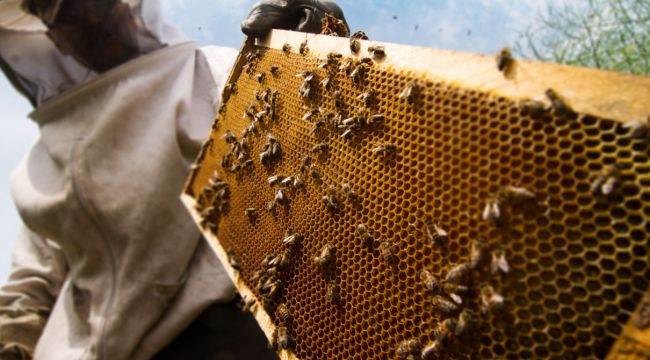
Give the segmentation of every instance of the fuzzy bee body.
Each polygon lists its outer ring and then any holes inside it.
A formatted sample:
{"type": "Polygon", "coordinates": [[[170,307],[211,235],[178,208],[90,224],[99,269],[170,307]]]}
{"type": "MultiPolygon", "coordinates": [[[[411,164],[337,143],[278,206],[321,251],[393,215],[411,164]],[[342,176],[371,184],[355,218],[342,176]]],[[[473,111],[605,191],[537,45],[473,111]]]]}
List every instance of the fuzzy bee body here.
{"type": "Polygon", "coordinates": [[[420,275],[420,277],[424,282],[425,288],[430,291],[438,292],[440,289],[440,285],[437,279],[427,270],[423,270],[420,275]]]}
{"type": "Polygon", "coordinates": [[[410,357],[414,357],[420,354],[422,350],[422,345],[420,341],[416,339],[410,339],[401,342],[398,347],[396,351],[396,356],[401,359],[407,359],[410,357]]]}
{"type": "Polygon", "coordinates": [[[368,51],[374,59],[381,59],[385,58],[386,54],[385,51],[385,47],[380,45],[375,45],[377,46],[370,46],[368,47],[368,51]]]}
{"type": "Polygon", "coordinates": [[[391,264],[395,264],[397,260],[397,258],[393,252],[392,250],[392,246],[393,246],[392,242],[386,239],[380,242],[380,248],[382,256],[387,263],[391,264]]]}
{"type": "Polygon", "coordinates": [[[504,74],[508,74],[511,68],[514,61],[512,54],[511,49],[506,47],[500,50],[496,57],[497,66],[498,70],[504,73],[504,74]]]}
{"type": "Polygon", "coordinates": [[[481,297],[481,309],[484,315],[485,314],[492,310],[498,310],[503,307],[504,303],[504,297],[496,292],[493,287],[489,285],[485,285],[480,289],[481,297]]]}
{"type": "Polygon", "coordinates": [[[415,82],[411,82],[413,83],[408,84],[406,88],[400,93],[399,97],[402,98],[406,99],[409,104],[413,104],[415,101],[415,99],[419,92],[419,85],[415,82]]]}
{"type": "Polygon", "coordinates": [[[328,244],[326,244],[321,251],[319,255],[314,257],[313,260],[317,267],[323,271],[328,269],[333,263],[333,248],[328,244]]]}
{"type": "Polygon", "coordinates": [[[591,189],[592,194],[597,195],[603,195],[607,196],[611,195],[616,188],[620,181],[620,169],[618,165],[608,165],[602,169],[594,181],[592,182],[591,189]]]}
{"type": "Polygon", "coordinates": [[[445,278],[445,282],[453,284],[458,284],[462,282],[468,274],[470,270],[468,263],[462,263],[455,266],[449,270],[445,278]]]}

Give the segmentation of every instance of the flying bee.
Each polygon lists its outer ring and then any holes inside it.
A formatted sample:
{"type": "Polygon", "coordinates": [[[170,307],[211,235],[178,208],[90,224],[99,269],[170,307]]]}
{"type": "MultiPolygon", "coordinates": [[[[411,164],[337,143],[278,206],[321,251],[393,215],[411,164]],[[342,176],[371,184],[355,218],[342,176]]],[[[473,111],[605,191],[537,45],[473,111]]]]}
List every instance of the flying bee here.
{"type": "Polygon", "coordinates": [[[449,270],[444,280],[449,283],[456,284],[461,283],[464,278],[468,275],[470,268],[468,263],[462,263],[455,266],[449,270]]]}
{"type": "Polygon", "coordinates": [[[491,258],[491,272],[493,275],[499,272],[506,274],[509,272],[509,265],[507,261],[505,251],[501,250],[502,249],[498,249],[493,252],[491,258]]]}
{"type": "Polygon", "coordinates": [[[281,205],[285,205],[288,203],[288,199],[284,193],[282,189],[279,189],[276,194],[274,200],[277,203],[281,205]]]}
{"type": "Polygon", "coordinates": [[[370,126],[374,126],[372,125],[383,123],[385,120],[385,116],[382,114],[374,114],[376,115],[372,115],[368,118],[367,123],[370,126]]]}
{"type": "Polygon", "coordinates": [[[280,326],[275,328],[275,336],[277,343],[277,348],[284,350],[289,349],[290,345],[291,345],[291,341],[288,328],[285,326],[280,326]]]}
{"type": "Polygon", "coordinates": [[[440,295],[435,295],[432,299],[432,303],[435,308],[443,313],[450,315],[454,313],[458,310],[458,306],[455,303],[440,295]]]}
{"type": "Polygon", "coordinates": [[[434,340],[434,341],[427,345],[423,350],[421,354],[421,359],[424,360],[431,360],[438,359],[438,357],[442,352],[444,349],[444,344],[443,344],[438,340],[434,340]]]}
{"type": "Polygon", "coordinates": [[[392,249],[393,243],[389,240],[385,239],[380,242],[380,248],[382,256],[384,259],[386,261],[390,264],[395,264],[397,260],[397,258],[393,253],[392,249]]]}
{"type": "Polygon", "coordinates": [[[241,267],[238,261],[237,260],[233,250],[232,249],[228,249],[227,254],[229,263],[232,268],[236,271],[240,271],[241,269],[241,267]]]}
{"type": "Polygon", "coordinates": [[[319,255],[314,257],[313,260],[315,264],[320,270],[324,271],[333,265],[333,248],[327,243],[322,249],[319,255]]]}
{"type": "Polygon", "coordinates": [[[373,106],[376,100],[376,95],[375,90],[371,89],[357,96],[357,99],[363,100],[366,107],[369,108],[373,106]]]}
{"type": "Polygon", "coordinates": [[[627,129],[629,134],[631,138],[637,139],[648,138],[650,134],[650,115],[644,120],[633,120],[626,122],[623,126],[623,128],[627,129]]]}
{"type": "Polygon", "coordinates": [[[264,82],[265,78],[265,73],[259,73],[255,75],[256,80],[261,84],[264,82]]]}
{"type": "Polygon", "coordinates": [[[288,248],[294,248],[298,246],[303,239],[303,238],[302,234],[298,233],[299,232],[294,233],[290,230],[289,230],[286,235],[284,239],[282,241],[283,245],[287,247],[288,248]]]}
{"type": "Polygon", "coordinates": [[[246,215],[251,221],[255,219],[257,214],[256,209],[254,208],[248,208],[244,210],[246,215]]]}
{"type": "Polygon", "coordinates": [[[284,325],[290,324],[292,320],[292,316],[287,306],[283,303],[279,304],[276,310],[276,318],[279,319],[280,323],[284,325]]]}
{"type": "Polygon", "coordinates": [[[329,281],[327,285],[326,294],[326,298],[333,303],[338,304],[341,302],[340,292],[340,288],[337,284],[332,281],[329,281]]]}
{"type": "Polygon", "coordinates": [[[299,47],[299,51],[300,55],[304,55],[303,56],[307,54],[309,50],[308,45],[308,41],[306,40],[302,42],[299,47]]]}
{"type": "Polygon", "coordinates": [[[512,64],[514,60],[512,54],[511,49],[506,47],[500,50],[496,57],[497,69],[505,74],[507,74],[510,72],[512,64]]]}
{"type": "Polygon", "coordinates": [[[440,290],[440,285],[437,279],[427,270],[423,270],[420,274],[420,279],[424,281],[424,285],[428,290],[436,292],[440,290]]]}
{"type": "Polygon", "coordinates": [[[484,242],[482,238],[478,238],[478,239],[472,242],[470,250],[469,263],[469,268],[473,270],[477,268],[482,262],[485,256],[484,242]]]}
{"type": "Polygon", "coordinates": [[[401,359],[407,359],[411,358],[415,360],[422,350],[422,345],[420,341],[416,339],[410,339],[401,342],[398,347],[396,351],[396,356],[401,359]]]}
{"type": "Polygon", "coordinates": [[[615,164],[605,166],[599,173],[595,180],[592,182],[591,189],[592,194],[596,195],[601,194],[607,196],[611,195],[619,183],[620,181],[620,166],[615,164]]]}
{"type": "Polygon", "coordinates": [[[439,246],[443,246],[447,243],[448,239],[448,232],[442,228],[438,225],[434,223],[432,219],[428,218],[425,224],[425,228],[427,240],[433,244],[439,246]]]}
{"type": "Polygon", "coordinates": [[[330,147],[329,144],[325,143],[321,143],[312,147],[311,151],[315,154],[321,153],[319,154],[327,154],[329,150],[330,147]]]}
{"type": "Polygon", "coordinates": [[[413,104],[415,101],[415,99],[419,93],[420,89],[420,87],[417,82],[412,82],[407,85],[407,87],[400,93],[399,97],[402,98],[406,99],[409,104],[413,104]]]}
{"type": "Polygon", "coordinates": [[[497,293],[496,292],[493,287],[489,285],[486,285],[481,288],[480,292],[481,296],[481,308],[484,315],[491,310],[498,310],[502,308],[504,304],[504,300],[503,296],[497,293]]]}
{"type": "Polygon", "coordinates": [[[550,88],[545,91],[546,98],[550,101],[552,109],[555,110],[556,114],[561,116],[572,112],[571,108],[568,105],[556,91],[550,88]]]}
{"type": "Polygon", "coordinates": [[[272,187],[276,185],[285,179],[285,176],[283,175],[273,175],[275,176],[270,176],[267,180],[268,184],[272,187]]]}
{"type": "Polygon", "coordinates": [[[382,143],[384,144],[380,144],[374,148],[372,150],[373,155],[381,156],[385,158],[391,156],[395,155],[397,151],[397,147],[395,144],[389,143],[382,143]]]}
{"type": "Polygon", "coordinates": [[[501,217],[500,200],[495,197],[491,197],[488,201],[485,206],[482,215],[483,220],[492,222],[495,226],[499,226],[501,223],[501,217]]]}
{"type": "Polygon", "coordinates": [[[343,193],[345,194],[350,202],[355,203],[358,201],[358,194],[353,190],[352,189],[348,183],[343,183],[342,186],[343,193]]]}
{"type": "Polygon", "coordinates": [[[472,311],[466,308],[460,313],[454,334],[455,336],[459,337],[465,334],[470,331],[472,327],[476,322],[476,320],[472,311]]]}
{"type": "Polygon", "coordinates": [[[290,44],[286,43],[282,46],[282,50],[285,55],[287,55],[291,52],[292,48],[290,44]]]}
{"type": "Polygon", "coordinates": [[[370,46],[368,47],[368,51],[374,59],[383,59],[386,55],[385,51],[385,47],[380,45],[375,45],[377,46],[370,46]]]}
{"type": "Polygon", "coordinates": [[[237,142],[237,138],[230,130],[226,130],[226,132],[223,137],[223,138],[228,144],[232,144],[237,142]]]}
{"type": "Polygon", "coordinates": [[[535,194],[531,191],[525,188],[521,187],[512,186],[508,186],[502,190],[502,197],[513,202],[518,203],[526,202],[530,201],[534,201],[536,198],[535,194]]]}
{"type": "Polygon", "coordinates": [[[269,72],[274,76],[277,76],[279,73],[279,66],[275,65],[271,65],[269,72]]]}

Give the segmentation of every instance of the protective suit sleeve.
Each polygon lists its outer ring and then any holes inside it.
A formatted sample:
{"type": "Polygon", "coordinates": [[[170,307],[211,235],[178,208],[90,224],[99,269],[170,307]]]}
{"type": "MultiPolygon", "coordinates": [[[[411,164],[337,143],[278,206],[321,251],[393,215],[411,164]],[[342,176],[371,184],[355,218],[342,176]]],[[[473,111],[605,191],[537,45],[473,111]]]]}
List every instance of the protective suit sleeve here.
{"type": "Polygon", "coordinates": [[[67,272],[67,265],[60,249],[57,245],[38,236],[25,228],[19,234],[14,248],[12,269],[8,282],[0,288],[0,358],[28,359],[32,356],[34,349],[57,297],[67,272]]]}

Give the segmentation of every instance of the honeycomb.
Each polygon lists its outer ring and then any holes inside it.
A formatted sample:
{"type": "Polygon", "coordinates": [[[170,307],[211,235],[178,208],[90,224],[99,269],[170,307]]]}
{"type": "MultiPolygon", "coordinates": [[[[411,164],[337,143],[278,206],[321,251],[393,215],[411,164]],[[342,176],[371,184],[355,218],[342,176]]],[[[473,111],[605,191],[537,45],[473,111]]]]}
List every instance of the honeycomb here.
{"type": "MultiPolygon", "coordinates": [[[[339,112],[331,92],[314,85],[311,102],[298,96],[306,71],[314,71],[317,84],[328,76],[321,57],[257,45],[259,55],[247,69],[243,51],[226,94],[225,103],[185,188],[191,210],[222,259],[226,250],[234,267],[227,267],[240,290],[258,299],[258,307],[274,328],[283,323],[275,311],[281,303],[291,312],[290,348],[281,355],[303,359],[368,359],[407,358],[397,350],[404,341],[419,340],[416,353],[439,339],[439,358],[524,359],[531,358],[572,359],[606,358],[649,287],[650,156],[647,138],[638,138],[622,121],[552,108],[537,112],[512,98],[446,81],[434,81],[417,72],[372,63],[358,83],[343,71],[336,71],[331,85],[340,92],[345,118],[354,116],[361,107],[366,115],[383,114],[385,121],[358,129],[345,140],[340,130],[331,127],[314,132],[314,120],[305,114],[316,107],[322,114],[339,112]],[[252,103],[259,110],[263,103],[255,97],[266,89],[277,91],[276,115],[246,137],[252,166],[231,173],[222,167],[222,159],[233,147],[223,139],[229,131],[239,140],[252,119],[244,115],[252,103]],[[281,275],[281,294],[262,305],[263,296],[257,282],[265,258],[286,252],[282,239],[293,232],[303,237],[281,275]],[[208,205],[200,199],[215,171],[229,186],[228,205],[208,214],[212,227],[200,215],[208,205]],[[285,189],[283,203],[268,211],[281,186],[269,186],[268,177],[301,174],[305,189],[285,189]],[[267,134],[272,134],[281,146],[281,157],[267,167],[261,164],[258,157],[269,141],[267,134]],[[481,243],[483,259],[458,281],[448,278],[450,270],[471,261],[481,243]],[[463,309],[468,318],[463,331],[441,335],[444,320],[459,319],[463,309]],[[331,247],[331,270],[326,272],[314,264],[326,245],[331,247]],[[486,220],[486,204],[499,204],[499,222],[486,220]],[[430,286],[453,288],[447,292],[428,289],[422,274],[426,269],[437,283],[430,286]],[[533,194],[507,199],[505,189],[524,189],[533,194]],[[337,207],[331,211],[322,198],[333,195],[332,186],[336,187],[337,207]],[[302,164],[308,154],[319,174],[318,180],[302,164]],[[448,312],[434,303],[440,296],[456,308],[448,312]],[[373,88],[376,100],[367,108],[363,94],[373,88]],[[605,196],[593,188],[610,180],[612,186],[605,196]],[[411,105],[403,92],[412,84],[417,84],[411,105]],[[363,223],[372,241],[363,242],[357,227],[363,223]],[[486,288],[504,300],[485,303],[486,288]],[[346,183],[359,199],[350,200],[341,188],[346,183]],[[313,154],[313,146],[328,143],[328,150],[313,154]],[[391,144],[396,151],[379,152],[378,147],[391,144]],[[617,176],[601,175],[613,166],[617,176]],[[255,208],[254,216],[245,215],[248,208],[255,208]]],[[[619,358],[627,358],[626,353],[647,359],[648,349],[635,342],[618,342],[619,358]]]]}

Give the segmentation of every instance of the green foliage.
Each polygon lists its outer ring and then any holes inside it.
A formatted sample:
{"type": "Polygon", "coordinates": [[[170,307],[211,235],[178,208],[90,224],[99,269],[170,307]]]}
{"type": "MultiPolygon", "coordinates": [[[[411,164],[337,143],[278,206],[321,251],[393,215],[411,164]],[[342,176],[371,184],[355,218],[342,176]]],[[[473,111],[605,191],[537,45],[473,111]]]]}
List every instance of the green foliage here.
{"type": "Polygon", "coordinates": [[[533,58],[543,61],[605,69],[636,74],[650,75],[650,0],[588,0],[577,4],[565,4],[558,8],[548,7],[531,27],[522,33],[514,49],[523,57],[533,58]]]}

